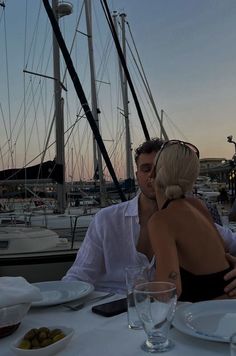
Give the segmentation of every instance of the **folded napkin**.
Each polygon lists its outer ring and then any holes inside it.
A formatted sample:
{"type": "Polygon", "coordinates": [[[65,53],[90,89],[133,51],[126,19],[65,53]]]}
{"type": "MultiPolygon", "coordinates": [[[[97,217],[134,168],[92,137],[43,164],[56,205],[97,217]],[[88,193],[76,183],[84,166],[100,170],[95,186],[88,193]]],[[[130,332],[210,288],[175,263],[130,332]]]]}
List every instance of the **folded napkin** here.
{"type": "Polygon", "coordinates": [[[23,277],[0,277],[0,308],[17,304],[24,303],[30,303],[34,301],[37,301],[42,299],[41,293],[39,289],[26,281],[23,277]]]}

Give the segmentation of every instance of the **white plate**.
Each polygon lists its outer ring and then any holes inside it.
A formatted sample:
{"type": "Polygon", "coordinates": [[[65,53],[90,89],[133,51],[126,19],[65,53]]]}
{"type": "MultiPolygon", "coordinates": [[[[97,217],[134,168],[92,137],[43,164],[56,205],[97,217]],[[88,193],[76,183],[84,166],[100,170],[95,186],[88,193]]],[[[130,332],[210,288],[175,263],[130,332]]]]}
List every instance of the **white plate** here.
{"type": "Polygon", "coordinates": [[[92,292],[94,289],[93,285],[86,282],[78,281],[50,281],[46,282],[34,283],[35,286],[39,288],[43,298],[39,301],[32,303],[32,306],[36,307],[56,305],[59,304],[75,300],[85,296],[92,292]]]}
{"type": "Polygon", "coordinates": [[[184,333],[199,338],[214,341],[229,342],[230,336],[235,332],[236,320],[236,300],[215,300],[213,301],[208,301],[191,304],[182,305],[177,308],[173,324],[175,328],[184,333]]]}
{"type": "Polygon", "coordinates": [[[64,348],[66,347],[74,333],[74,329],[62,326],[48,326],[49,330],[56,329],[60,329],[64,332],[65,336],[64,338],[48,346],[42,348],[36,349],[31,349],[27,350],[21,349],[17,347],[22,339],[23,339],[24,335],[20,337],[10,346],[12,351],[16,354],[20,356],[47,356],[54,355],[64,348]]]}

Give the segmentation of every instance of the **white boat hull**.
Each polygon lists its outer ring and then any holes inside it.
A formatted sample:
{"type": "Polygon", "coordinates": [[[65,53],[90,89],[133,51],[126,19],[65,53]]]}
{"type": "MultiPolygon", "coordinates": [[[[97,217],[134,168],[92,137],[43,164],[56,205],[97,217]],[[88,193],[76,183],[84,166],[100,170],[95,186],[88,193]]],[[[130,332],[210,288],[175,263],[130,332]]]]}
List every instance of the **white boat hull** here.
{"type": "MultiPolygon", "coordinates": [[[[51,230],[39,227],[33,227],[11,226],[6,226],[4,227],[0,227],[0,254],[5,254],[24,253],[46,251],[52,249],[57,249],[61,243],[60,239],[57,233],[51,230]]],[[[63,238],[62,242],[65,243],[65,241],[63,238]]]]}

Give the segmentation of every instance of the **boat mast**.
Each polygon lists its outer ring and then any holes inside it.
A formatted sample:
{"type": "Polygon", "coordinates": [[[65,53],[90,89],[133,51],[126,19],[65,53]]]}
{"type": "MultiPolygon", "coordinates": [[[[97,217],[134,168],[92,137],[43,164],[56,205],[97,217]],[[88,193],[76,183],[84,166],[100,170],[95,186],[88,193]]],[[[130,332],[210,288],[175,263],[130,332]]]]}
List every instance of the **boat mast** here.
{"type": "Polygon", "coordinates": [[[66,63],[67,67],[69,73],[75,89],[81,104],[84,110],[84,112],[92,130],[100,149],[109,172],[117,189],[117,190],[122,201],[126,201],[127,200],[121,188],[112,165],[110,159],[103,141],[90,109],[89,105],[80,81],[71,59],[70,54],[67,48],[59,27],[54,15],[51,7],[48,0],[42,0],[54,32],[58,41],[62,54],[66,63]]]}
{"type": "MultiPolygon", "coordinates": [[[[85,0],[85,9],[86,19],[87,33],[88,43],[89,57],[90,67],[91,89],[91,104],[92,112],[95,122],[99,130],[99,122],[98,111],[99,113],[98,104],[96,86],[95,64],[94,63],[93,41],[92,22],[92,15],[91,0],[85,0]]],[[[101,152],[96,142],[94,135],[93,136],[93,144],[94,166],[94,175],[98,171],[99,180],[100,194],[101,206],[104,207],[105,205],[105,198],[104,181],[102,163],[102,159],[101,152]]]]}
{"type": "MultiPolygon", "coordinates": [[[[122,84],[123,101],[124,113],[125,121],[126,143],[126,177],[127,179],[131,178],[135,178],[133,176],[131,147],[130,128],[129,122],[128,97],[128,92],[127,79],[123,69],[122,69],[123,74],[121,78],[122,79],[121,86],[122,84]]],[[[126,61],[126,41],[125,24],[125,20],[126,14],[122,13],[123,14],[120,14],[121,21],[122,39],[122,45],[123,53],[125,61],[126,61]]]]}
{"type": "MultiPolygon", "coordinates": [[[[59,46],[56,37],[53,31],[53,60],[54,84],[54,95],[55,111],[56,133],[56,163],[61,169],[61,177],[60,182],[57,183],[57,213],[65,213],[65,164],[64,141],[64,100],[61,95],[62,89],[60,78],[60,57],[59,46]]],[[[72,7],[67,3],[61,3],[59,4],[58,0],[52,0],[52,9],[55,17],[58,23],[60,17],[68,15],[72,12],[72,7]]]]}
{"type": "MultiPolygon", "coordinates": [[[[124,112],[124,113],[121,114],[124,115],[125,121],[125,129],[126,137],[125,135],[126,143],[126,179],[132,178],[134,177],[132,161],[131,140],[130,136],[129,115],[128,102],[129,104],[128,97],[128,92],[127,79],[121,64],[121,62],[118,55],[119,67],[120,79],[122,96],[124,112]]],[[[120,14],[121,20],[122,20],[121,24],[122,32],[122,42],[123,54],[125,61],[126,59],[126,46],[125,23],[125,19],[126,15],[124,14],[120,14]]],[[[117,34],[118,39],[119,38],[118,34],[117,17],[117,13],[118,12],[114,11],[112,16],[113,18],[114,27],[117,34]]]]}
{"type": "Polygon", "coordinates": [[[130,76],[129,71],[127,67],[126,62],[124,58],[123,52],[120,45],[117,34],[115,30],[114,23],[113,23],[109,8],[106,0],[100,0],[110,29],[113,37],[114,41],[120,60],[129,85],[130,90],[132,94],[134,101],[140,120],[141,124],[144,134],[146,140],[149,140],[150,138],[147,128],[138,99],[130,76]]]}
{"type": "Polygon", "coordinates": [[[164,112],[161,108],[161,118],[160,133],[160,139],[163,139],[163,116],[164,112]]]}

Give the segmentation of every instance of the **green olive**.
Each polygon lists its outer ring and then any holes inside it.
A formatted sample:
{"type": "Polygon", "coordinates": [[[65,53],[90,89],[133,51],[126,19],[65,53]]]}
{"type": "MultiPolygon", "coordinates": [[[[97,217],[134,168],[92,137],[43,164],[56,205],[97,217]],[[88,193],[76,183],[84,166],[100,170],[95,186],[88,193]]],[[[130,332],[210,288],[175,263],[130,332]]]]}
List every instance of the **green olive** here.
{"type": "Polygon", "coordinates": [[[40,343],[37,337],[36,337],[32,339],[31,342],[32,347],[40,347],[40,343]]]}
{"type": "Polygon", "coordinates": [[[48,338],[48,333],[44,331],[40,331],[42,332],[39,332],[38,336],[38,340],[40,341],[44,341],[43,340],[48,338]]]}
{"type": "Polygon", "coordinates": [[[57,334],[52,338],[53,342],[56,342],[60,340],[65,337],[65,334],[61,332],[62,333],[57,334]]]}
{"type": "Polygon", "coordinates": [[[40,344],[40,347],[45,347],[51,345],[53,343],[52,339],[48,338],[43,340],[42,340],[40,344]]]}
{"type": "Polygon", "coordinates": [[[50,330],[49,328],[45,327],[41,327],[38,329],[34,328],[29,330],[24,336],[20,343],[18,347],[22,349],[36,349],[45,347],[50,345],[60,340],[66,336],[62,331],[61,329],[54,329],[50,330]]]}
{"type": "Polygon", "coordinates": [[[38,330],[39,334],[41,332],[46,332],[44,333],[49,334],[50,330],[49,328],[45,327],[40,327],[38,330]]]}
{"type": "Polygon", "coordinates": [[[62,333],[62,330],[60,329],[54,329],[50,331],[49,336],[50,337],[52,338],[56,335],[62,333]]]}
{"type": "Polygon", "coordinates": [[[23,341],[22,339],[18,347],[18,348],[23,349],[27,349],[25,350],[30,349],[31,349],[31,342],[28,340],[23,339],[23,341]]]}
{"type": "Polygon", "coordinates": [[[35,328],[30,330],[24,335],[24,339],[26,340],[30,340],[34,338],[37,334],[38,333],[38,329],[35,328]]]}

